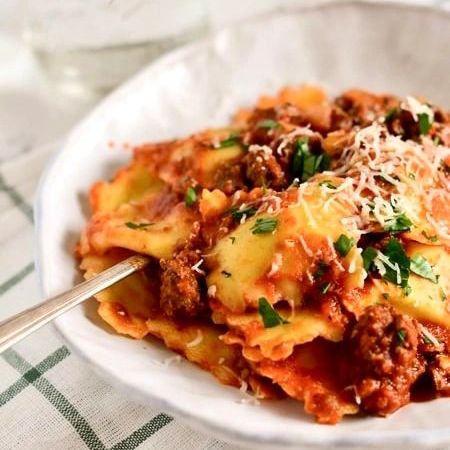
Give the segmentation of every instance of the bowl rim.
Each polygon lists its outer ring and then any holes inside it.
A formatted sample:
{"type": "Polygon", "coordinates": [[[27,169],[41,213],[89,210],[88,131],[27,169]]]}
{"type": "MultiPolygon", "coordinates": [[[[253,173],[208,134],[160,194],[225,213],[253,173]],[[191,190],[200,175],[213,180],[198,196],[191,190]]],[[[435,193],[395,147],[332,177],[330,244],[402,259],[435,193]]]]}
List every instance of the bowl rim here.
{"type": "MultiPolygon", "coordinates": [[[[265,436],[253,435],[248,432],[219,425],[217,421],[200,417],[177,405],[176,401],[138,387],[125,384],[111,372],[84,351],[56,320],[52,325],[70,349],[88,363],[91,368],[109,384],[125,393],[142,404],[149,400],[154,408],[167,412],[189,426],[206,434],[212,435],[227,442],[261,448],[274,448],[293,449],[303,445],[319,448],[330,446],[337,448],[352,448],[363,445],[369,447],[391,445],[406,445],[414,447],[425,447],[449,444],[450,440],[450,426],[427,430],[391,430],[363,431],[344,437],[335,437],[323,435],[303,436],[301,441],[278,436],[274,439],[269,439],[265,436]]],[[[42,260],[44,253],[43,248],[45,233],[42,227],[42,218],[46,213],[43,199],[45,190],[57,163],[63,159],[68,142],[75,137],[111,103],[116,103],[118,98],[127,96],[128,92],[133,90],[139,80],[147,77],[150,73],[160,71],[172,63],[207,48],[222,35],[230,32],[232,26],[227,26],[202,39],[175,49],[156,59],[97,103],[91,111],[80,121],[71,130],[48,161],[40,177],[34,202],[34,259],[40,292],[45,296],[49,295],[45,281],[47,277],[42,260]]],[[[441,8],[436,4],[421,4],[388,0],[384,2],[377,0],[325,0],[318,3],[281,7],[276,12],[262,13],[252,18],[237,21],[232,27],[243,27],[290,14],[349,6],[360,8],[369,8],[401,10],[415,10],[441,16],[450,22],[450,11],[441,8]]]]}

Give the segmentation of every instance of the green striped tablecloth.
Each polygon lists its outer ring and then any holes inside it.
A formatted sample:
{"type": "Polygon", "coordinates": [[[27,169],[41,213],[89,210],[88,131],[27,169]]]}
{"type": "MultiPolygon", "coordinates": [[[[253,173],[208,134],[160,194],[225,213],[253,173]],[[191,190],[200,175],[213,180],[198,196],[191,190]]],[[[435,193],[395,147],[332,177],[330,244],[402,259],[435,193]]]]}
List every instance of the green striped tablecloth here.
{"type": "MultiPolygon", "coordinates": [[[[0,449],[102,449],[127,450],[136,449],[230,449],[236,448],[196,432],[176,421],[166,414],[154,409],[150,405],[144,406],[128,400],[125,394],[116,390],[95,375],[83,361],[70,352],[50,325],[26,339],[0,356],[0,449]]],[[[0,227],[1,231],[0,286],[0,320],[39,302],[38,283],[33,261],[33,197],[39,176],[54,146],[36,149],[13,161],[0,165],[0,227]]]]}

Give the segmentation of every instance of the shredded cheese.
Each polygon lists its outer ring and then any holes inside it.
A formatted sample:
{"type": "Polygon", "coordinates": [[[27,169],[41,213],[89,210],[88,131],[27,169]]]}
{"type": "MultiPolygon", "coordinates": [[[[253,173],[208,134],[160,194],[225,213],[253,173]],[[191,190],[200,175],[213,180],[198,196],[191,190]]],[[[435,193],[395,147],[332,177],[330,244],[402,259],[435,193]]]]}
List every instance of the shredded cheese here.
{"type": "Polygon", "coordinates": [[[192,266],[191,267],[192,270],[202,275],[204,275],[206,274],[205,271],[201,270],[200,268],[201,264],[205,261],[204,260],[202,257],[197,263],[192,266]]]}
{"type": "Polygon", "coordinates": [[[309,248],[302,234],[300,234],[299,233],[298,238],[305,252],[309,257],[313,257],[314,256],[314,252],[309,248]]]}
{"type": "Polygon", "coordinates": [[[197,334],[195,338],[191,341],[186,344],[186,347],[189,348],[195,347],[199,345],[203,340],[203,334],[201,330],[199,329],[197,329],[197,334]]]}
{"type": "Polygon", "coordinates": [[[216,296],[217,290],[217,286],[213,284],[209,286],[207,291],[208,297],[214,298],[216,296]]]}
{"type": "Polygon", "coordinates": [[[419,323],[419,328],[421,332],[434,346],[439,347],[440,347],[441,344],[440,343],[437,339],[426,327],[419,323]]]}
{"type": "Polygon", "coordinates": [[[282,254],[280,253],[275,253],[274,255],[274,259],[272,262],[270,270],[268,274],[267,275],[269,278],[276,274],[280,269],[282,265],[282,254]]]}
{"type": "Polygon", "coordinates": [[[420,114],[427,114],[431,120],[433,120],[434,114],[431,108],[427,105],[418,101],[417,99],[411,96],[407,96],[405,102],[402,102],[401,107],[403,109],[410,112],[416,122],[417,122],[420,114]]]}

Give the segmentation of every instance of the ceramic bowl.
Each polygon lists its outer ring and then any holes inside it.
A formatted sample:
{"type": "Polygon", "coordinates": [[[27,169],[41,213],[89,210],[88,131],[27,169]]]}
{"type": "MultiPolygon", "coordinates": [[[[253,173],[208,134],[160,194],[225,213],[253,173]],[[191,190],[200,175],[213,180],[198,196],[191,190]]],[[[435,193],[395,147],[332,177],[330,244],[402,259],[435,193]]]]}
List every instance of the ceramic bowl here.
{"type": "MultiPolygon", "coordinates": [[[[63,147],[52,160],[43,177],[36,204],[36,238],[37,260],[44,295],[49,296],[71,287],[80,278],[73,256],[74,246],[87,219],[87,192],[94,181],[111,177],[116,169],[130,159],[130,155],[120,144],[134,144],[177,137],[206,127],[226,124],[231,114],[240,106],[251,105],[261,93],[274,93],[282,85],[303,82],[320,83],[333,94],[350,87],[400,94],[421,94],[446,107],[450,106],[450,14],[432,9],[414,6],[352,2],[341,2],[269,15],[220,32],[207,40],[174,51],[150,66],[109,96],[81,123],[71,132],[63,147]],[[111,149],[107,142],[116,142],[116,147],[111,149]]],[[[83,356],[107,381],[127,390],[130,395],[174,415],[193,427],[224,439],[252,447],[293,449],[302,446],[332,448],[401,446],[406,448],[443,445],[450,442],[450,400],[444,399],[409,405],[387,419],[366,417],[349,418],[336,426],[317,425],[304,413],[302,405],[293,401],[263,402],[258,406],[241,403],[242,394],[236,389],[221,385],[208,373],[187,362],[162,363],[174,355],[155,340],[136,341],[116,334],[98,320],[93,301],[69,311],[54,323],[70,347],[83,356]]]]}

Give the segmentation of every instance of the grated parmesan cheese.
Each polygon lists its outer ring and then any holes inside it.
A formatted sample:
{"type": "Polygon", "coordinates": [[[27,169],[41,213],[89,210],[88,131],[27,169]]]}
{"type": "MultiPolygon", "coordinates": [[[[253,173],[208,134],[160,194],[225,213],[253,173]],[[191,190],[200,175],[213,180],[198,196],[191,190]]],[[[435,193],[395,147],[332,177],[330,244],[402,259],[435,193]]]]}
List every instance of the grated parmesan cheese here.
{"type": "Polygon", "coordinates": [[[309,257],[313,257],[314,256],[314,252],[309,248],[302,234],[299,234],[298,237],[301,244],[305,252],[309,257]]]}
{"type": "Polygon", "coordinates": [[[296,137],[304,135],[309,136],[315,135],[314,134],[314,132],[308,127],[297,127],[292,131],[284,135],[282,139],[280,144],[278,146],[276,152],[278,155],[282,155],[284,150],[288,144],[290,144],[296,137]]]}
{"type": "Polygon", "coordinates": [[[419,323],[419,328],[421,332],[434,346],[438,347],[441,345],[439,341],[437,339],[426,327],[419,323]]]}
{"type": "Polygon", "coordinates": [[[209,286],[207,292],[208,297],[210,297],[214,298],[216,296],[217,290],[217,286],[213,284],[209,286]]]}
{"type": "Polygon", "coordinates": [[[197,263],[192,266],[191,267],[192,270],[202,275],[203,275],[207,274],[202,270],[199,268],[204,261],[204,260],[202,257],[197,263]]]}
{"type": "Polygon", "coordinates": [[[199,329],[197,329],[197,334],[195,338],[191,341],[186,344],[186,347],[189,348],[195,347],[199,345],[203,340],[203,334],[201,330],[199,329]]]}
{"type": "Polygon", "coordinates": [[[255,397],[251,395],[247,394],[246,393],[246,397],[241,399],[240,399],[239,403],[244,404],[248,404],[256,406],[258,406],[260,405],[260,401],[255,397]]]}
{"type": "Polygon", "coordinates": [[[412,115],[415,121],[417,122],[420,114],[427,114],[432,122],[434,114],[431,108],[427,105],[418,101],[417,99],[411,96],[407,96],[405,102],[402,102],[401,107],[404,110],[409,111],[412,115]]]}
{"type": "Polygon", "coordinates": [[[355,401],[357,405],[361,405],[362,401],[362,400],[358,392],[356,385],[350,385],[346,387],[345,386],[344,390],[350,390],[354,392],[354,395],[355,401]]]}
{"type": "Polygon", "coordinates": [[[179,355],[175,355],[167,358],[163,361],[154,360],[150,361],[155,365],[162,368],[166,368],[170,365],[175,362],[177,362],[177,363],[182,361],[182,357],[179,355]]]}
{"type": "Polygon", "coordinates": [[[267,275],[269,278],[276,274],[278,272],[282,265],[282,254],[280,253],[275,253],[274,256],[274,260],[272,261],[271,268],[268,274],[267,275]]]}
{"type": "MultiPolygon", "coordinates": [[[[266,161],[273,155],[272,150],[269,146],[265,145],[258,145],[254,144],[249,146],[248,151],[250,153],[262,153],[262,159],[266,161]]],[[[263,160],[259,161],[262,162],[262,161],[263,160]]]]}

